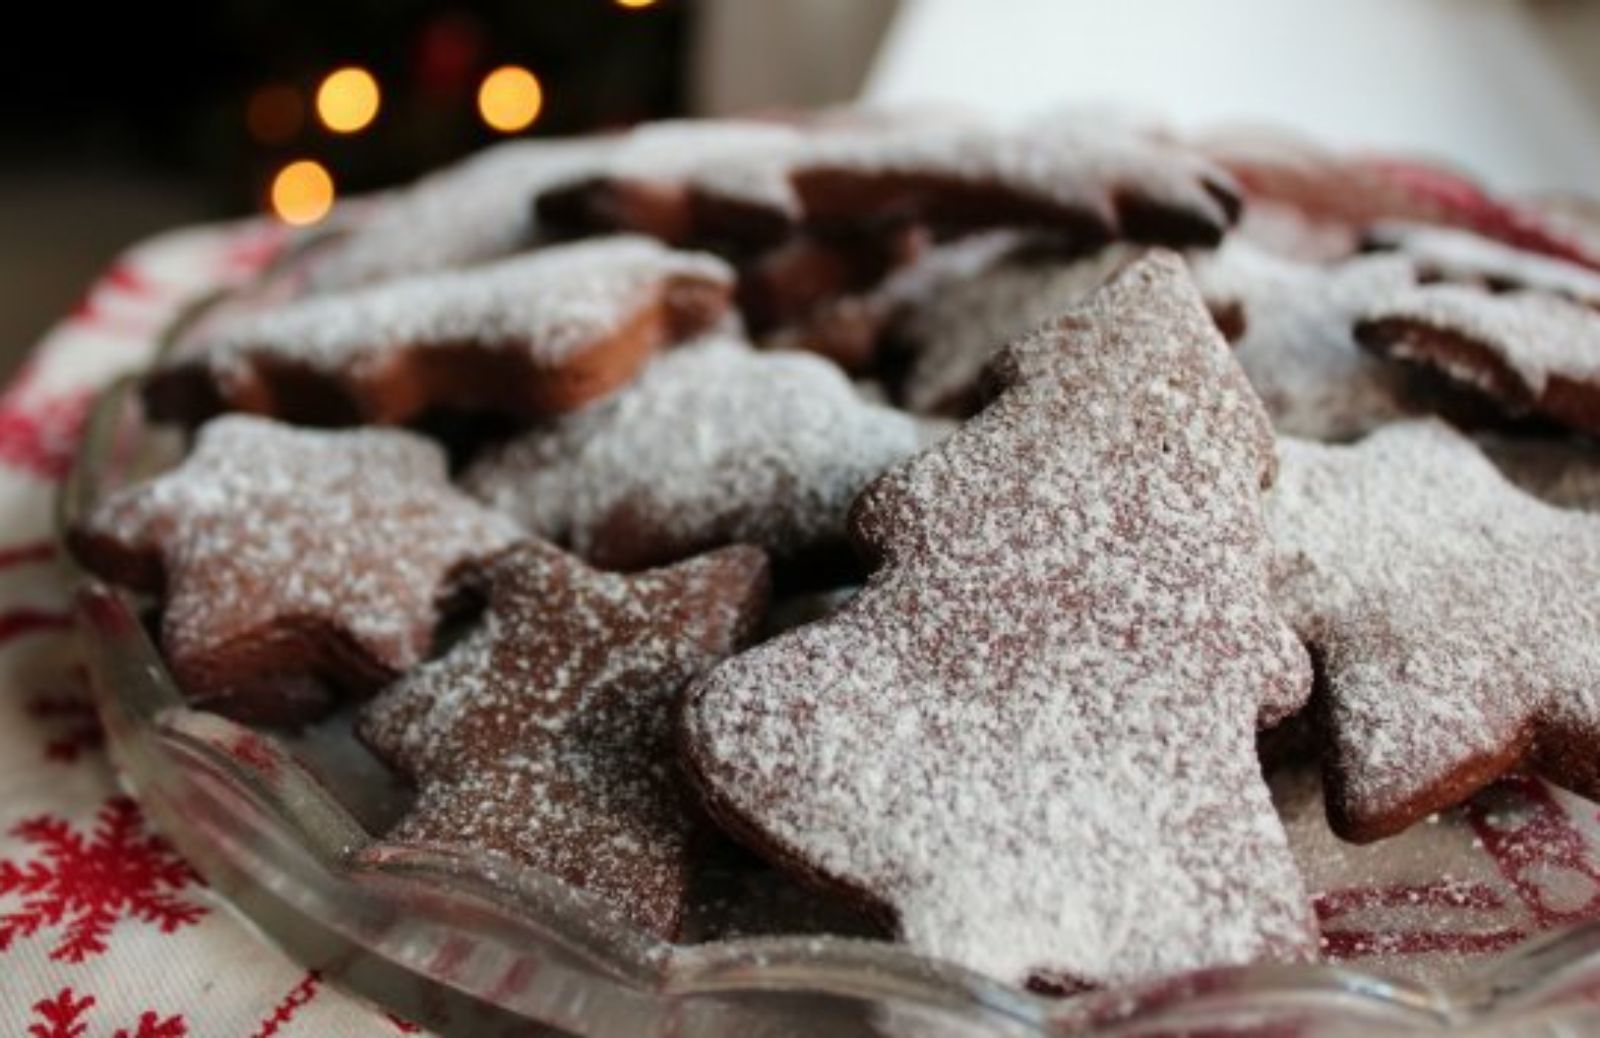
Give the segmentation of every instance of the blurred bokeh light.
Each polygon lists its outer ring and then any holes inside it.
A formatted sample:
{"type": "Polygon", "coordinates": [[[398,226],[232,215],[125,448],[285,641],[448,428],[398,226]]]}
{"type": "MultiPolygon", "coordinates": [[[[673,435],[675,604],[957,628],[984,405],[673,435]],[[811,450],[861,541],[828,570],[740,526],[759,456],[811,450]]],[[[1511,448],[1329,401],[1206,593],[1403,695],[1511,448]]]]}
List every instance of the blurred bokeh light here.
{"type": "Polygon", "coordinates": [[[528,69],[518,66],[503,66],[488,73],[479,88],[477,100],[479,112],[486,124],[493,129],[503,133],[520,132],[534,123],[543,107],[543,90],[537,77],[528,69]]]}
{"type": "Polygon", "coordinates": [[[368,127],[376,117],[380,108],[381,96],[377,81],[369,71],[357,66],[336,69],[323,79],[317,90],[316,105],[319,118],[325,127],[336,133],[356,133],[368,127]]]}
{"type": "Polygon", "coordinates": [[[326,168],[315,160],[301,159],[290,163],[280,170],[272,180],[269,197],[272,210],[285,223],[295,226],[304,226],[316,223],[325,217],[332,207],[335,194],[333,179],[326,168]]]}

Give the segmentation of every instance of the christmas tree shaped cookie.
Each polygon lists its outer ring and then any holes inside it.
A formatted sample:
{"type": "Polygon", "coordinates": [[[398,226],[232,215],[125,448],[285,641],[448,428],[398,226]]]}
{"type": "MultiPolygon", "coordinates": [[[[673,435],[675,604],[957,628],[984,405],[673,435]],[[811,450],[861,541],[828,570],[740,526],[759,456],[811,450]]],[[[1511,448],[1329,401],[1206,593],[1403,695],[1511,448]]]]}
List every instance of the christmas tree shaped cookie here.
{"type": "Polygon", "coordinates": [[[891,470],[863,492],[852,513],[853,537],[877,567],[867,586],[835,614],[732,659],[690,689],[683,729],[687,762],[707,805],[729,830],[803,876],[849,894],[888,917],[916,950],[1017,982],[1107,985],[1198,967],[1312,955],[1317,942],[1308,902],[1258,768],[1255,731],[1301,705],[1311,685],[1305,652],[1273,607],[1268,582],[1271,556],[1259,498],[1275,467],[1269,423],[1176,257],[1160,253],[1135,264],[1087,303],[1013,344],[1000,359],[994,403],[940,445],[891,470]]]}

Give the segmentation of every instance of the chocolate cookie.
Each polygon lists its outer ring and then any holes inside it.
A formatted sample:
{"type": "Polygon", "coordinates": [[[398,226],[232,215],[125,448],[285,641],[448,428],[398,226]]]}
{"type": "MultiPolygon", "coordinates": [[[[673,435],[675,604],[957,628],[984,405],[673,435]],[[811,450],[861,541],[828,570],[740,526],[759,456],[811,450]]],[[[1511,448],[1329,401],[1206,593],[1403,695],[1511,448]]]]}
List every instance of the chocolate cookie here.
{"type": "Polygon", "coordinates": [[[339,291],[401,277],[459,268],[496,259],[533,246],[541,237],[531,201],[544,186],[568,180],[598,166],[614,145],[615,138],[601,137],[567,140],[512,140],[484,150],[465,160],[423,178],[399,192],[364,203],[365,208],[345,237],[316,252],[306,265],[307,289],[317,292],[339,291]]]}
{"type": "Polygon", "coordinates": [[[848,225],[892,215],[939,227],[977,228],[1001,226],[1054,227],[1069,234],[1082,248],[1117,240],[1179,245],[1214,245],[1237,218],[1241,203],[1230,176],[1195,154],[1129,128],[1064,117],[1037,121],[1014,129],[968,124],[915,126],[870,136],[840,134],[823,138],[791,169],[790,178],[806,223],[817,226],[848,225]]]}
{"type": "Polygon", "coordinates": [[[1459,803],[1512,768],[1529,766],[1587,796],[1600,795],[1600,638],[1600,595],[1592,575],[1600,570],[1600,518],[1547,506],[1509,484],[1470,441],[1439,422],[1391,425],[1348,448],[1281,440],[1279,482],[1269,499],[1268,516],[1277,550],[1275,584],[1282,611],[1311,647],[1318,664],[1320,713],[1326,728],[1330,820],[1341,835],[1361,842],[1391,835],[1435,811],[1459,803]]]}
{"type": "Polygon", "coordinates": [[[898,322],[932,304],[935,300],[1027,246],[1030,239],[1018,232],[1002,230],[974,234],[928,245],[869,286],[849,288],[815,300],[806,308],[793,308],[774,328],[760,334],[760,341],[769,348],[802,350],[825,356],[851,374],[882,374],[885,368],[903,367],[904,351],[886,351],[898,322]]]}
{"type": "Polygon", "coordinates": [[[766,563],[759,550],[732,547],[664,569],[628,576],[599,573],[546,544],[523,543],[497,561],[489,573],[489,601],[481,624],[441,658],[419,667],[364,708],[359,733],[377,752],[419,782],[420,798],[386,840],[494,852],[525,862],[591,894],[635,925],[668,940],[678,934],[689,884],[696,824],[682,793],[673,755],[672,717],[682,686],[748,641],[761,621],[767,594],[766,563]]]}
{"type": "Polygon", "coordinates": [[[393,280],[363,289],[309,298],[217,327],[156,368],[147,387],[146,400],[154,416],[193,421],[221,410],[243,410],[311,424],[399,423],[439,406],[528,418],[571,410],[626,383],[656,349],[701,333],[721,320],[730,305],[734,277],[727,266],[709,255],[674,252],[646,239],[621,237],[552,248],[479,267],[393,280]]]}
{"type": "Polygon", "coordinates": [[[1363,312],[1416,283],[1410,264],[1398,256],[1359,257],[1326,266],[1277,257],[1244,242],[1230,241],[1213,253],[1196,255],[1191,261],[1197,283],[1214,314],[1229,314],[1240,331],[1235,346],[1236,356],[1280,432],[1316,439],[1346,440],[1422,410],[1405,368],[1365,352],[1354,337],[1353,326],[1363,312]]]}
{"type": "Polygon", "coordinates": [[[707,805],[729,831],[802,876],[844,891],[889,916],[914,950],[1020,983],[1112,985],[1185,969],[1314,954],[1315,923],[1255,759],[1256,728],[1293,712],[1310,690],[1306,654],[1274,611],[1268,589],[1270,555],[1259,497],[1273,470],[1271,428],[1176,256],[1163,254],[1138,262],[1089,302],[1012,345],[999,361],[995,402],[941,444],[892,470],[864,491],[852,511],[852,536],[878,568],[865,588],[835,613],[729,660],[690,689],[682,725],[686,761],[707,805]]]}
{"type": "Polygon", "coordinates": [[[422,660],[429,647],[441,606],[457,593],[470,569],[488,561],[522,536],[515,524],[453,489],[447,479],[443,452],[420,437],[396,430],[300,431],[252,416],[227,416],[203,426],[191,454],[177,469],[111,497],[68,535],[75,556],[104,578],[163,595],[160,640],[173,676],[194,702],[238,718],[287,722],[307,719],[327,708],[337,690],[371,691],[422,660]]]}
{"type": "MultiPolygon", "coordinates": [[[[754,336],[761,339],[777,328],[808,324],[834,309],[839,300],[857,297],[892,279],[895,272],[912,265],[932,246],[927,233],[919,227],[905,227],[895,233],[858,240],[852,237],[800,235],[756,257],[741,269],[737,296],[741,312],[754,336]]],[[[817,344],[815,350],[854,374],[870,369],[875,358],[875,334],[846,334],[827,339],[819,337],[799,345],[817,344]]]]}
{"type": "Polygon", "coordinates": [[[1475,284],[1493,291],[1525,290],[1557,295],[1594,307],[1600,307],[1600,271],[1535,252],[1523,250],[1469,231],[1423,224],[1392,222],[1369,227],[1365,235],[1365,246],[1374,251],[1396,251],[1411,261],[1422,280],[1475,284]]]}
{"type": "Polygon", "coordinates": [[[679,246],[709,242],[778,243],[792,231],[798,214],[793,192],[784,174],[790,160],[806,148],[811,133],[803,127],[767,121],[717,120],[664,121],[639,127],[621,138],[600,170],[580,175],[542,191],[534,202],[540,222],[569,232],[622,231],[641,233],[679,246]]]}
{"type": "Polygon", "coordinates": [[[754,124],[727,127],[664,128],[638,133],[613,156],[614,170],[540,195],[540,214],[554,223],[589,229],[641,231],[672,242],[730,241],[774,244],[799,228],[837,230],[910,223],[954,230],[1003,226],[1050,227],[1073,236],[1082,248],[1117,239],[1174,244],[1213,244],[1237,218],[1240,203],[1230,178],[1217,167],[1188,151],[1131,130],[1071,119],[1054,119],[1006,129],[964,120],[917,120],[899,124],[804,129],[754,124]]]}
{"type": "Polygon", "coordinates": [[[735,339],[716,338],[685,346],[659,357],[635,383],[613,398],[529,432],[474,464],[462,479],[468,490],[538,533],[571,547],[577,554],[604,568],[633,569],[680,559],[711,547],[734,543],[756,544],[787,560],[843,543],[845,515],[858,490],[889,466],[907,456],[943,428],[864,400],[836,368],[821,359],[797,353],[762,353],[735,339]]]}
{"type": "Polygon", "coordinates": [[[1480,392],[1512,416],[1537,415],[1588,434],[1600,434],[1600,312],[1560,296],[1528,290],[1495,294],[1479,288],[1453,284],[1431,284],[1403,292],[1368,310],[1356,326],[1357,338],[1375,353],[1439,373],[1460,385],[1480,392]]]}
{"type": "Polygon", "coordinates": [[[905,370],[899,382],[898,398],[909,409],[918,413],[964,416],[972,414],[982,402],[983,377],[991,361],[1006,344],[1045,321],[1082,302],[1138,254],[1130,248],[1114,246],[1085,256],[1074,257],[1035,251],[1026,248],[905,308],[891,332],[896,349],[902,353],[905,370]]]}

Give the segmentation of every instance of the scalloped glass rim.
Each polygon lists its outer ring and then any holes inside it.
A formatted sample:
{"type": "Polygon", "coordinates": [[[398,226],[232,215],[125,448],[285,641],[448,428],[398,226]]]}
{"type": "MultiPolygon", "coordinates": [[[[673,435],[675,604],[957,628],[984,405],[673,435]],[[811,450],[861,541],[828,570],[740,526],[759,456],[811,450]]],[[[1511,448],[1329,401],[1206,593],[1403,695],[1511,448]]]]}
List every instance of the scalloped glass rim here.
{"type": "MultiPolygon", "coordinates": [[[[493,856],[385,845],[364,830],[346,807],[274,737],[185,706],[130,597],[75,568],[74,612],[97,705],[120,778],[156,823],[239,915],[298,960],[386,1008],[444,1034],[526,1034],[549,1026],[585,1035],[780,1035],[929,1034],[990,1038],[1088,1033],[1124,1036],[1177,1032],[1311,1034],[1421,1031],[1490,1034],[1600,1025],[1600,922],[1531,940],[1457,982],[1434,988],[1331,965],[1259,966],[1205,971],[1065,1000],[1048,999],[884,942],[828,937],[737,939],[674,947],[629,930],[588,898],[532,870],[493,856]]],[[[62,530],[113,486],[143,438],[131,378],[112,384],[95,404],[73,467],[57,496],[56,521],[62,530]]],[[[219,291],[185,309],[163,336],[159,353],[224,294],[219,291]]]]}

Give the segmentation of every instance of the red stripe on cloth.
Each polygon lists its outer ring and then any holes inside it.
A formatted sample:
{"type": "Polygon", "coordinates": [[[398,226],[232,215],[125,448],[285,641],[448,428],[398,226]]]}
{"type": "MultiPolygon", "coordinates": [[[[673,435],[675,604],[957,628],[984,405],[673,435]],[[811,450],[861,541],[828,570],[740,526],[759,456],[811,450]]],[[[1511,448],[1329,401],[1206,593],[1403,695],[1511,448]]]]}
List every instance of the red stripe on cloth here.
{"type": "Polygon", "coordinates": [[[1467,821],[1502,875],[1509,881],[1541,929],[1600,917],[1600,867],[1594,862],[1590,845],[1543,782],[1526,776],[1513,776],[1495,785],[1493,796],[1481,796],[1469,803],[1466,810],[1467,821]],[[1552,879],[1567,889],[1555,889],[1552,879]]]}
{"type": "Polygon", "coordinates": [[[160,287],[142,274],[136,266],[125,261],[116,261],[101,279],[97,287],[113,288],[121,293],[132,295],[155,294],[160,287]]]}
{"type": "Polygon", "coordinates": [[[290,239],[289,230],[281,225],[274,224],[269,226],[254,228],[235,236],[228,244],[223,254],[223,262],[235,272],[246,274],[258,272],[278,258],[290,239]]]}
{"type": "Polygon", "coordinates": [[[1373,908],[1437,907],[1444,908],[1497,909],[1505,905],[1505,897],[1493,887],[1482,883],[1457,883],[1440,881],[1422,884],[1406,884],[1383,887],[1351,888],[1329,891],[1317,896],[1314,903],[1319,920],[1331,920],[1352,912],[1373,908]]]}
{"type": "Polygon", "coordinates": [[[50,541],[41,541],[0,548],[0,570],[48,561],[55,557],[56,545],[50,541]]]}
{"type": "Polygon", "coordinates": [[[151,280],[132,264],[125,261],[118,261],[99,279],[89,289],[70,312],[70,320],[78,324],[98,325],[121,334],[140,336],[152,330],[153,323],[148,316],[136,317],[107,309],[105,305],[112,298],[124,299],[160,296],[164,290],[163,286],[151,280]]]}
{"type": "Polygon", "coordinates": [[[41,631],[57,631],[69,628],[71,624],[71,617],[64,613],[38,610],[25,607],[0,613],[0,644],[25,635],[41,631]]]}
{"type": "Polygon", "coordinates": [[[1348,930],[1324,931],[1322,938],[1322,949],[1327,959],[1346,960],[1381,955],[1417,955],[1434,953],[1485,954],[1499,951],[1515,946],[1528,936],[1517,928],[1482,932],[1403,931],[1395,932],[1348,930]]]}
{"type": "Polygon", "coordinates": [[[0,401],[0,463],[50,481],[60,480],[69,471],[92,400],[92,394],[84,391],[23,403],[15,385],[0,401]]]}

